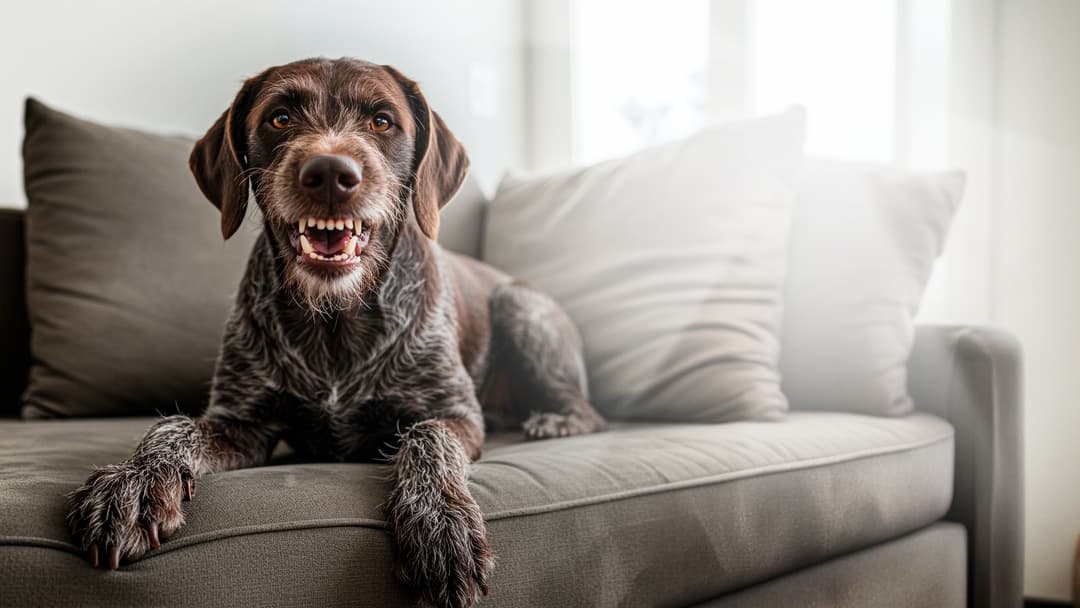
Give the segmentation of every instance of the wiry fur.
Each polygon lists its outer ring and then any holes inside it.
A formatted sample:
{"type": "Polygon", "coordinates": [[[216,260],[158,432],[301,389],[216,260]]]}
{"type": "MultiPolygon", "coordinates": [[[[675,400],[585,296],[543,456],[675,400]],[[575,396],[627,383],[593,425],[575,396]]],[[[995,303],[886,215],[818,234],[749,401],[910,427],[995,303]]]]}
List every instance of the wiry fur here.
{"type": "MultiPolygon", "coordinates": [[[[588,402],[580,338],[566,315],[547,297],[478,262],[445,252],[428,236],[436,224],[422,198],[457,185],[462,177],[437,176],[442,186],[420,183],[432,179],[412,150],[423,129],[403,129],[399,141],[353,148],[370,169],[372,183],[350,214],[379,219],[371,256],[351,276],[322,278],[297,266],[284,230],[301,202],[282,177],[313,140],[264,141],[248,132],[244,154],[255,167],[245,173],[214,164],[228,160],[195,158],[224,141],[229,119],[274,103],[263,98],[300,83],[323,96],[305,108],[314,122],[343,132],[357,127],[340,113],[330,118],[337,95],[323,89],[334,86],[357,93],[388,95],[400,73],[361,62],[316,60],[268,70],[253,93],[250,80],[232,107],[197,147],[192,162],[204,192],[229,194],[210,173],[248,175],[267,223],[252,252],[220,350],[207,410],[199,417],[172,416],[153,425],[128,461],[98,469],[73,495],[69,518],[73,533],[95,563],[106,562],[110,568],[140,556],[183,524],[182,499],[194,491],[193,480],[206,473],[263,464],[280,439],[308,458],[332,461],[392,461],[393,490],[386,504],[387,520],[396,539],[398,576],[420,590],[426,602],[437,606],[470,607],[487,589],[494,562],[479,508],[468,491],[468,462],[480,457],[486,424],[504,428],[523,424],[529,440],[593,432],[604,423],[588,402]]],[[[404,82],[395,103],[415,114],[429,112],[414,83],[404,82]]],[[[447,130],[434,148],[439,155],[464,154],[447,130]]],[[[239,198],[219,201],[227,234],[239,198]]],[[[441,158],[439,171],[465,171],[463,158],[441,158]]]]}
{"type": "Polygon", "coordinates": [[[362,270],[328,280],[305,271],[300,265],[283,260],[286,274],[286,285],[297,298],[300,305],[320,314],[352,308],[361,303],[364,295],[372,290],[388,264],[389,253],[383,244],[387,235],[386,228],[400,225],[404,220],[402,206],[395,203],[398,196],[408,191],[390,165],[375,147],[361,138],[349,135],[342,124],[328,125],[322,120],[320,127],[328,130],[295,137],[291,145],[283,148],[272,168],[259,172],[255,193],[257,200],[267,201],[264,207],[267,219],[274,224],[291,224],[297,216],[297,210],[306,208],[301,193],[296,192],[293,182],[305,155],[334,151],[344,152],[356,158],[366,159],[363,167],[365,197],[374,203],[367,206],[364,214],[366,221],[384,230],[384,237],[375,239],[365,253],[369,261],[362,270]]]}
{"type": "Polygon", "coordinates": [[[428,601],[439,606],[469,606],[488,591],[487,580],[494,566],[494,557],[485,535],[482,513],[470,496],[466,483],[469,458],[462,447],[462,443],[474,443],[467,438],[463,442],[457,433],[476,428],[466,422],[434,419],[422,421],[409,428],[402,437],[401,448],[394,458],[394,489],[387,503],[388,521],[396,534],[398,557],[397,573],[401,580],[425,589],[428,601]]]}

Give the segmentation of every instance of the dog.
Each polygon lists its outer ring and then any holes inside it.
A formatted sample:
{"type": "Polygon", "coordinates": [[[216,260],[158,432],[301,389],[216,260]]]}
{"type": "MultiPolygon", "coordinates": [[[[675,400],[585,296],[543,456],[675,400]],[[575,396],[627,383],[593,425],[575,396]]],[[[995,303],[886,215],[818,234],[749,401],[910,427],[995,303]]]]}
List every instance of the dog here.
{"type": "Polygon", "coordinates": [[[487,592],[494,562],[481,513],[466,484],[469,465],[481,455],[486,428],[522,428],[527,440],[563,437],[599,431],[605,423],[589,401],[581,337],[566,314],[549,297],[476,260],[442,250],[436,242],[441,208],[449,202],[466,178],[469,160],[463,147],[429,105],[417,84],[392,67],[351,59],[316,58],[273,67],[246,81],[230,106],[194,146],[189,165],[201,192],[219,209],[224,239],[239,230],[250,198],[261,208],[263,221],[225,329],[205,412],[200,417],[169,416],[153,424],[127,461],[98,469],[72,494],[68,519],[74,536],[94,566],[114,569],[156,547],[185,522],[181,502],[195,497],[195,481],[203,474],[265,464],[280,439],[305,458],[329,461],[390,461],[393,488],[384,508],[395,543],[395,572],[401,581],[418,589],[423,602],[436,606],[469,607],[487,592]]]}

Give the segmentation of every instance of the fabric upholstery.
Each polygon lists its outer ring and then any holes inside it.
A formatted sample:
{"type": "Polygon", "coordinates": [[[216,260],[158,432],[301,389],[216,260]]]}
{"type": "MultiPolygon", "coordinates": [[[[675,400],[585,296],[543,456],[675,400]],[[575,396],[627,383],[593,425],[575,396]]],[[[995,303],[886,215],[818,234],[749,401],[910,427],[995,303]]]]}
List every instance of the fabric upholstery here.
{"type": "Polygon", "coordinates": [[[1023,566],[1024,526],[1022,353],[1017,339],[1001,329],[965,326],[920,326],[917,332],[910,365],[909,387],[918,409],[948,419],[956,428],[956,478],[953,501],[946,518],[964,524],[968,531],[969,581],[972,605],[981,608],[1005,608],[1021,605],[1023,596],[1023,566]]]}
{"type": "Polygon", "coordinates": [[[23,213],[19,210],[9,209],[0,209],[0,359],[3,363],[0,367],[0,417],[18,415],[21,394],[25,387],[29,368],[29,325],[25,304],[25,261],[23,213]]]}
{"type": "Polygon", "coordinates": [[[438,241],[444,248],[481,260],[482,238],[488,200],[474,175],[470,174],[457,194],[441,211],[438,241]]]}
{"type": "Polygon", "coordinates": [[[784,292],[784,314],[780,369],[784,391],[794,409],[826,409],[878,415],[905,415],[914,409],[906,390],[906,365],[914,334],[914,319],[936,258],[942,253],[949,226],[960,202],[964,181],[962,172],[916,173],[879,165],[812,159],[804,164],[791,234],[789,271],[784,292]]]}
{"type": "MultiPolygon", "coordinates": [[[[484,512],[499,562],[485,606],[688,605],[908,533],[941,518],[951,500],[953,431],[942,419],[926,415],[895,419],[826,413],[794,413],[785,422],[712,425],[623,424],[598,435],[521,444],[518,434],[493,436],[472,474],[471,490],[484,512]]],[[[151,420],[135,419],[0,422],[0,588],[0,606],[72,604],[236,605],[237,592],[251,605],[289,605],[298,597],[317,597],[324,605],[394,605],[410,596],[392,581],[389,543],[380,506],[388,493],[386,465],[297,463],[278,459],[273,466],[215,474],[200,480],[196,499],[185,507],[189,523],[158,551],[116,573],[96,571],[81,563],[63,522],[64,496],[84,479],[92,467],[125,458],[151,420]]]]}
{"type": "Polygon", "coordinates": [[[699,605],[697,608],[753,608],[791,606],[807,606],[837,608],[962,608],[966,606],[965,565],[965,529],[955,523],[938,523],[903,537],[819,564],[699,605]]]}
{"type": "Polygon", "coordinates": [[[623,159],[543,177],[505,177],[489,208],[484,241],[484,260],[540,287],[562,305],[582,332],[593,403],[610,418],[708,422],[778,418],[787,408],[777,373],[780,296],[786,264],[787,238],[796,173],[801,156],[804,115],[795,108],[782,115],[706,129],[685,140],[642,151],[623,159]]]}
{"type": "Polygon", "coordinates": [[[26,135],[23,148],[27,205],[27,293],[33,360],[24,408],[25,417],[136,415],[197,410],[203,407],[230,300],[243,269],[254,231],[247,227],[226,243],[221,240],[218,213],[199,192],[186,164],[193,140],[103,126],[66,115],[31,99],[26,104],[26,135]]]}

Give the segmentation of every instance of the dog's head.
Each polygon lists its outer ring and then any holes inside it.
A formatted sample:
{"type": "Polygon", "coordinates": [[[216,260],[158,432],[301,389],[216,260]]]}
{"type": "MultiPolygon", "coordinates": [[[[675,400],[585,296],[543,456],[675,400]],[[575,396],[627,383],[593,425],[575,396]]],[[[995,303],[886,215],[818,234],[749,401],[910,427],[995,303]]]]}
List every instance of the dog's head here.
{"type": "Polygon", "coordinates": [[[393,68],[350,59],[327,60],[319,58],[273,67],[245,82],[232,104],[196,144],[190,158],[190,167],[202,192],[220,210],[222,233],[228,239],[243,223],[250,189],[264,216],[271,243],[284,264],[287,285],[298,298],[317,310],[348,307],[377,285],[404,228],[412,219],[429,239],[437,236],[440,210],[464,182],[469,162],[466,153],[438,115],[430,109],[417,84],[393,68]]]}

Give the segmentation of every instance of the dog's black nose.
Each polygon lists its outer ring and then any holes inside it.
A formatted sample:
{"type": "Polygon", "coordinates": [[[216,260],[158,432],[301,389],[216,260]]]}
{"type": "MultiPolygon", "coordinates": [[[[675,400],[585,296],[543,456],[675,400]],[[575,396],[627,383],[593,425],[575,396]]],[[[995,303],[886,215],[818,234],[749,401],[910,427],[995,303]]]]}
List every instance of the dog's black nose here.
{"type": "Polygon", "coordinates": [[[299,171],[300,186],[312,197],[322,202],[338,204],[346,202],[359,187],[361,179],[361,171],[359,166],[351,157],[340,155],[315,155],[305,161],[299,171]]]}

